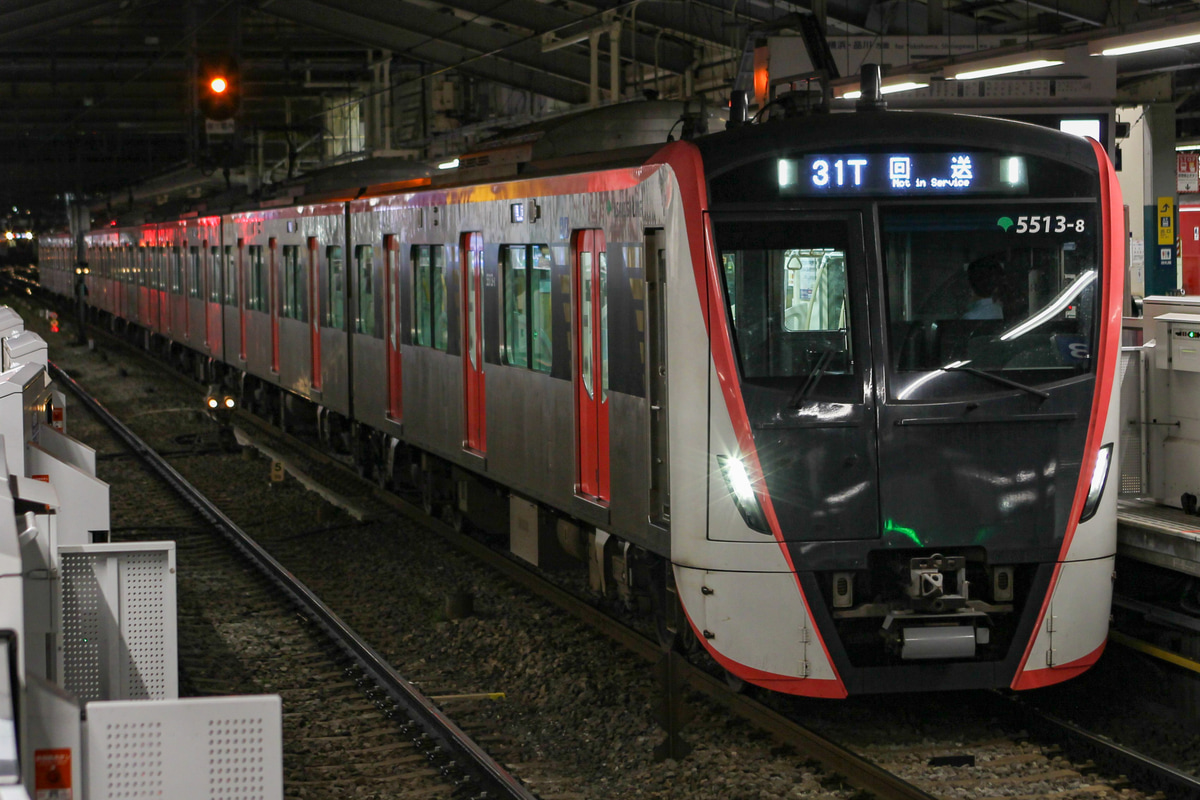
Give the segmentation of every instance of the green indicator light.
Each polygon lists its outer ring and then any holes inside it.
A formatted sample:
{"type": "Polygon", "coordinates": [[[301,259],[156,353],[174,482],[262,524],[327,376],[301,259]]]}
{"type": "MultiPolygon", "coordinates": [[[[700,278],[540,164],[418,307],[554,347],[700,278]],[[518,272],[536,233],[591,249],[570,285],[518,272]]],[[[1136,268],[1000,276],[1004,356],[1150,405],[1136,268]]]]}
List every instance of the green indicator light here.
{"type": "Polygon", "coordinates": [[[921,541],[915,530],[908,528],[896,525],[892,519],[885,520],[884,531],[887,533],[897,533],[909,538],[919,547],[923,546],[921,541]]]}
{"type": "Polygon", "coordinates": [[[1014,224],[1014,222],[1009,216],[1003,216],[997,220],[997,225],[1003,229],[1006,233],[1014,224]]]}

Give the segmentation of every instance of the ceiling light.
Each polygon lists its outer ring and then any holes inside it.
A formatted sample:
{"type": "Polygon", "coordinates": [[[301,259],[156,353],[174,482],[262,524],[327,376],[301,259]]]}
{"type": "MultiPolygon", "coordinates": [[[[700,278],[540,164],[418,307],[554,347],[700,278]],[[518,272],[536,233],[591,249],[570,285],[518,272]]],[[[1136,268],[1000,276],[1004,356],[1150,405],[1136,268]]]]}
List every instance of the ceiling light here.
{"type": "MultiPolygon", "coordinates": [[[[884,95],[924,88],[930,84],[927,76],[905,74],[882,79],[880,91],[884,95]]],[[[847,99],[858,99],[862,94],[859,81],[834,88],[836,98],[847,99]]]]}
{"type": "Polygon", "coordinates": [[[440,163],[436,166],[439,170],[443,170],[454,169],[458,167],[460,162],[458,158],[455,158],[448,161],[440,163]]]}
{"type": "Polygon", "coordinates": [[[1014,53],[994,58],[964,62],[947,68],[948,79],[965,80],[977,79],[1056,66],[1064,63],[1061,52],[1050,50],[1034,50],[1014,53]]]}
{"type": "Polygon", "coordinates": [[[1200,150],[1200,143],[1185,143],[1177,144],[1175,148],[1176,152],[1187,151],[1193,151],[1200,150]]]}
{"type": "Polygon", "coordinates": [[[1090,55],[1117,56],[1200,43],[1200,22],[1187,25],[1173,25],[1140,32],[1098,39],[1089,42],[1089,51],[1090,55]]]}

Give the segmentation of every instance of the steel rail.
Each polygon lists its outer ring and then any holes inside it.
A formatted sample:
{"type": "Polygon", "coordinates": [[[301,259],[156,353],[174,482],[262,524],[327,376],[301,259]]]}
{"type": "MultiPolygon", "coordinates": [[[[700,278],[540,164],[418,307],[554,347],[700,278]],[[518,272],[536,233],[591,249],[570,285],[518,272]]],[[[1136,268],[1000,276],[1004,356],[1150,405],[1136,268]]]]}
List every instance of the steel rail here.
{"type": "MultiPolygon", "coordinates": [[[[883,800],[935,800],[934,796],[860,756],[823,737],[749,697],[732,691],[724,681],[679,658],[675,665],[690,688],[708,697],[780,742],[817,761],[827,770],[844,776],[848,783],[883,800]]],[[[456,548],[499,572],[520,586],[570,614],[644,660],[659,663],[665,655],[658,642],[625,625],[584,600],[553,584],[531,569],[476,540],[427,515],[421,509],[386,489],[370,484],[375,497],[390,508],[437,532],[456,548]]],[[[341,462],[306,443],[279,431],[268,423],[240,409],[235,413],[237,420],[280,447],[288,447],[305,459],[332,468],[343,470],[357,479],[365,481],[341,462]]]]}
{"type": "Polygon", "coordinates": [[[1145,791],[1148,784],[1173,798],[1193,798],[1200,800],[1200,778],[1085,730],[1070,722],[1033,706],[1023,699],[997,691],[993,694],[1004,710],[1018,717],[1026,727],[1036,730],[1040,735],[1058,741],[1065,749],[1085,752],[1091,758],[1118,770],[1128,777],[1138,776],[1139,788],[1145,791]]]}
{"type": "Polygon", "coordinates": [[[469,737],[430,700],[418,691],[309,589],[240,528],[177,471],[56,364],[50,363],[48,369],[53,379],[69,389],[129,447],[284,592],[373,680],[385,691],[397,708],[408,715],[454,759],[457,765],[475,781],[482,790],[482,796],[510,798],[514,800],[537,800],[535,796],[469,737]]]}

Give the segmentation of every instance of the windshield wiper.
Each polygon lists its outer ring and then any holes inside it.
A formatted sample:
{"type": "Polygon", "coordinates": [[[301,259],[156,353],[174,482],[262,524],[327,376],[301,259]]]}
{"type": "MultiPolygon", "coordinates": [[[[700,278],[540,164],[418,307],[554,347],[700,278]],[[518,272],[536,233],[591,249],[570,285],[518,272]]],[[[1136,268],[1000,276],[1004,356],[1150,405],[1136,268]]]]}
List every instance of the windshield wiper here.
{"type": "Polygon", "coordinates": [[[948,365],[940,368],[944,371],[960,371],[988,379],[1000,384],[1021,390],[1036,396],[1044,400],[1050,397],[1049,393],[1031,386],[1009,379],[988,371],[965,365],[948,365]]]}
{"type": "Polygon", "coordinates": [[[791,396],[788,403],[789,407],[797,407],[813,392],[828,368],[830,362],[836,354],[840,353],[841,349],[831,344],[822,351],[814,367],[803,384],[791,396]]]}

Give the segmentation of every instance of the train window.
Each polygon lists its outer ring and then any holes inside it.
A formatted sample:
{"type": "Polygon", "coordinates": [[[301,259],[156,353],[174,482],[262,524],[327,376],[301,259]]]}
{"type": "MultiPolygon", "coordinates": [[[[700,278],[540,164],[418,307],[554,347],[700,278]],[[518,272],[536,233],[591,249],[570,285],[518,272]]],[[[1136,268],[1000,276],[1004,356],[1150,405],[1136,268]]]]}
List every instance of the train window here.
{"type": "Polygon", "coordinates": [[[609,366],[608,321],[607,252],[602,250],[598,253],[599,309],[599,317],[601,348],[601,400],[608,398],[610,371],[609,366]]]}
{"type": "Polygon", "coordinates": [[[432,347],[443,351],[447,349],[448,341],[445,276],[445,255],[443,245],[413,245],[412,250],[415,288],[414,295],[416,327],[413,340],[419,345],[432,347]]]}
{"type": "Polygon", "coordinates": [[[194,298],[198,298],[202,296],[202,275],[201,254],[199,246],[192,246],[190,252],[188,282],[188,295],[194,298]]]}
{"type": "Polygon", "coordinates": [[[267,285],[267,275],[264,266],[263,245],[251,245],[247,247],[248,255],[248,267],[246,309],[258,311],[268,311],[268,301],[269,289],[267,285]]]}
{"type": "Polygon", "coordinates": [[[234,246],[224,246],[225,294],[225,304],[237,307],[239,301],[238,265],[237,260],[234,256],[234,246]]]}
{"type": "Polygon", "coordinates": [[[724,280],[727,302],[743,376],[747,380],[797,379],[820,373],[822,394],[840,393],[842,381],[825,377],[851,374],[854,368],[848,308],[846,255],[849,239],[847,224],[837,220],[803,220],[755,221],[719,222],[714,231],[724,280]]]}
{"type": "Polygon", "coordinates": [[[299,256],[299,245],[284,245],[282,249],[283,265],[283,316],[293,319],[303,319],[303,301],[304,283],[301,262],[299,256]]]}
{"type": "Polygon", "coordinates": [[[184,275],[182,254],[180,247],[171,247],[170,252],[170,292],[178,294],[182,293],[184,284],[184,275]]]}
{"type": "Polygon", "coordinates": [[[212,246],[209,251],[208,288],[208,301],[214,303],[219,303],[221,300],[220,287],[221,277],[223,273],[221,251],[220,247],[216,246],[212,246]]]}
{"type": "Polygon", "coordinates": [[[787,332],[838,330],[845,327],[846,306],[845,301],[846,269],[845,252],[831,248],[795,249],[784,251],[783,287],[784,301],[783,327],[787,332]]]}
{"type": "MultiPolygon", "coordinates": [[[[1098,291],[1097,233],[1100,219],[1096,205],[1089,203],[1049,203],[1026,200],[1015,203],[880,208],[891,367],[899,372],[928,371],[967,366],[974,370],[1003,371],[1009,378],[1025,383],[1042,383],[1089,370],[1098,291]]],[[[926,381],[920,394],[932,396],[961,391],[961,381],[926,381]]],[[[992,391],[994,387],[983,383],[979,391],[992,391]]]]}
{"type": "Polygon", "coordinates": [[[523,246],[503,246],[501,250],[501,261],[504,301],[505,350],[505,363],[528,368],[528,308],[527,304],[528,284],[526,265],[527,248],[523,246]]]}
{"type": "Polygon", "coordinates": [[[551,273],[553,264],[550,248],[546,245],[507,245],[501,247],[500,252],[504,305],[505,363],[549,373],[552,365],[551,273]]]}
{"type": "Polygon", "coordinates": [[[344,304],[345,300],[344,285],[344,276],[345,268],[343,247],[339,246],[329,246],[326,251],[328,267],[328,307],[325,319],[325,326],[336,329],[342,329],[344,325],[344,304]]]}
{"type": "Polygon", "coordinates": [[[357,310],[355,323],[357,332],[374,336],[375,328],[374,275],[374,245],[358,245],[355,251],[357,278],[357,310]]]}

